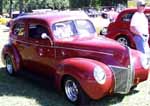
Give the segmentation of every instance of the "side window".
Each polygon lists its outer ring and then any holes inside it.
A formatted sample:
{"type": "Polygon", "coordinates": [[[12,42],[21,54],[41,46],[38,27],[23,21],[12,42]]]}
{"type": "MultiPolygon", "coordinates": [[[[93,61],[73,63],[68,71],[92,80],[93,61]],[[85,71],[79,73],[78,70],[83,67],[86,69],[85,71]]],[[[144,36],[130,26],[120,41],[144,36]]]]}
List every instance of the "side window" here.
{"type": "Polygon", "coordinates": [[[130,14],[127,14],[122,17],[122,21],[126,22],[130,22],[133,15],[133,13],[128,13],[130,14]]]}
{"type": "Polygon", "coordinates": [[[46,28],[42,25],[36,24],[30,24],[29,27],[29,37],[37,39],[41,39],[42,32],[43,33],[49,34],[48,33],[48,32],[46,28]]]}
{"type": "Polygon", "coordinates": [[[25,25],[22,23],[17,23],[16,25],[15,23],[13,30],[13,34],[17,36],[24,36],[25,34],[25,25]]]}
{"type": "Polygon", "coordinates": [[[90,21],[86,20],[76,20],[76,26],[78,30],[78,33],[81,34],[86,34],[84,33],[88,34],[95,33],[95,30],[93,25],[90,21]]]}
{"type": "Polygon", "coordinates": [[[63,22],[59,22],[54,24],[53,27],[54,34],[55,38],[59,39],[68,38],[72,36],[74,36],[75,33],[77,33],[76,29],[74,25],[73,21],[65,21],[63,22]]]}

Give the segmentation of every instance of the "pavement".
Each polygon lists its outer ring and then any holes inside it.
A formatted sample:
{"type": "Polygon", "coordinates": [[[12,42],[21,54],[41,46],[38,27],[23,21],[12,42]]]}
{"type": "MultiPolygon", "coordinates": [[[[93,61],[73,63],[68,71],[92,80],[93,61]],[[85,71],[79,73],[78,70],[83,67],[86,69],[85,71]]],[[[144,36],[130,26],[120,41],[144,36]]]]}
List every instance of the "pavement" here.
{"type": "Polygon", "coordinates": [[[0,23],[0,30],[8,29],[10,28],[5,25],[1,25],[0,23]]]}
{"type": "Polygon", "coordinates": [[[9,28],[4,25],[0,25],[0,49],[8,40],[9,28]]]}

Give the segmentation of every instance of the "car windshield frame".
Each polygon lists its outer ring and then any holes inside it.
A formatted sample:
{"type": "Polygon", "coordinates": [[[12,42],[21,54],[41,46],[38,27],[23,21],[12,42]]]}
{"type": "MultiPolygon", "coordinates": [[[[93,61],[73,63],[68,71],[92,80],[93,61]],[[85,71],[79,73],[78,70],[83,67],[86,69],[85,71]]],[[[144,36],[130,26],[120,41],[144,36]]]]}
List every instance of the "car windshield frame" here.
{"type": "Polygon", "coordinates": [[[75,20],[71,20],[61,21],[57,22],[52,25],[52,30],[54,37],[54,39],[59,40],[63,40],[67,38],[70,39],[68,38],[81,37],[89,37],[93,36],[96,32],[95,28],[93,24],[90,20],[86,19],[77,19],[75,20]]]}

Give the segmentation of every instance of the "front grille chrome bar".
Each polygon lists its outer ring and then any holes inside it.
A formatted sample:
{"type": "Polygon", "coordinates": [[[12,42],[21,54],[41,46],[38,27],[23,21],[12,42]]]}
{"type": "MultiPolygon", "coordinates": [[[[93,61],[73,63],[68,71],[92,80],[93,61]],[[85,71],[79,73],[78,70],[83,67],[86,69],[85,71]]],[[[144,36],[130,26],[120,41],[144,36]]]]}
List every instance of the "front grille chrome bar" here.
{"type": "Polygon", "coordinates": [[[127,94],[130,90],[133,85],[134,77],[134,61],[133,61],[131,53],[130,48],[126,47],[128,51],[130,61],[128,67],[122,67],[110,65],[109,66],[113,73],[115,81],[114,93],[116,93],[127,94]]]}

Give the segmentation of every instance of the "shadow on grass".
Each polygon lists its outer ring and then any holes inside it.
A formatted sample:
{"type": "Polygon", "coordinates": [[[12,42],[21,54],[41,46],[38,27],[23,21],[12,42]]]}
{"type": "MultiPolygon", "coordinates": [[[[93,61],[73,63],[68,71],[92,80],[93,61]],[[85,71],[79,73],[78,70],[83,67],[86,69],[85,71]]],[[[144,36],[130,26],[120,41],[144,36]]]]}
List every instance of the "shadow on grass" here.
{"type": "Polygon", "coordinates": [[[134,90],[132,90],[127,94],[115,94],[106,96],[100,100],[98,101],[92,101],[91,105],[92,104],[91,106],[109,106],[113,105],[114,106],[114,105],[118,106],[122,106],[121,103],[125,96],[126,96],[138,93],[139,91],[132,89],[134,90]]]}
{"type": "MultiPolygon", "coordinates": [[[[15,100],[15,97],[22,97],[27,99],[31,99],[31,102],[33,99],[33,103],[35,100],[37,103],[38,104],[34,106],[40,105],[41,106],[62,106],[62,104],[66,104],[63,106],[73,106],[73,105],[69,103],[69,102],[65,100],[63,95],[61,95],[52,88],[50,87],[52,86],[46,86],[46,85],[39,82],[41,84],[38,84],[37,80],[31,79],[28,77],[23,76],[19,74],[19,76],[14,77],[7,75],[7,74],[4,70],[6,69],[2,68],[0,70],[0,96],[13,96],[15,100]]],[[[25,104],[20,103],[20,105],[18,106],[22,106],[25,104]]]]}
{"type": "MultiPolygon", "coordinates": [[[[36,80],[29,78],[24,75],[20,75],[16,77],[12,77],[8,75],[7,74],[4,70],[5,70],[4,68],[0,68],[0,96],[4,96],[2,95],[9,96],[16,96],[23,97],[29,99],[33,99],[37,101],[38,105],[45,106],[74,106],[74,105],[70,103],[65,99],[64,95],[60,94],[54,89],[52,88],[50,83],[48,84],[49,83],[44,84],[36,80]],[[47,86],[48,85],[50,86],[47,86]]],[[[120,103],[123,99],[125,95],[114,94],[113,96],[107,96],[101,99],[102,100],[95,101],[91,101],[89,105],[90,106],[109,106],[120,103]]],[[[127,95],[131,95],[133,94],[138,92],[134,90],[133,90],[127,95]]],[[[19,104],[22,105],[24,104],[19,104]]]]}

